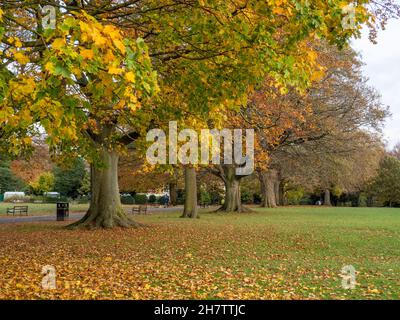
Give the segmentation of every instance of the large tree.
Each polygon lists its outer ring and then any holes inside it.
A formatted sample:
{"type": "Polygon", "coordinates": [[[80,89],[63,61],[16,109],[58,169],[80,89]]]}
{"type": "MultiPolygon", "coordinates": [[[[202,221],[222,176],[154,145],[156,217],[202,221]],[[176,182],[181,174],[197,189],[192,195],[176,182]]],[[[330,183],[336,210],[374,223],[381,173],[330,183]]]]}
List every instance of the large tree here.
{"type": "Polygon", "coordinates": [[[11,191],[18,191],[23,190],[26,186],[26,185],[23,180],[22,180],[17,176],[14,174],[10,167],[10,163],[9,159],[5,158],[6,157],[0,155],[0,194],[3,194],[4,192],[11,191]]]}
{"type": "Polygon", "coordinates": [[[82,158],[76,158],[78,159],[73,159],[72,163],[67,167],[60,167],[56,166],[53,170],[54,178],[54,191],[59,192],[63,196],[70,197],[75,199],[80,195],[79,191],[84,181],[85,176],[87,172],[85,164],[82,158]]]}
{"type": "Polygon", "coordinates": [[[16,154],[30,146],[32,136],[45,134],[51,152],[56,155],[83,156],[91,163],[91,205],[85,217],[73,225],[77,227],[96,227],[133,226],[137,224],[127,217],[120,204],[117,173],[119,156],[126,146],[147,130],[153,117],[158,120],[165,116],[182,117],[192,112],[207,113],[211,106],[224,108],[236,105],[246,98],[247,91],[268,73],[277,84],[307,85],[312,55],[304,56],[301,63],[295,63],[299,48],[304,45],[308,37],[326,38],[342,46],[357,31],[361,23],[373,21],[368,1],[359,4],[353,27],[349,28],[342,24],[342,6],[350,1],[250,1],[227,2],[222,0],[194,1],[148,0],[126,1],[47,1],[45,11],[40,7],[41,1],[4,1],[0,4],[0,56],[1,60],[0,73],[0,133],[2,150],[16,154]],[[48,17],[56,7],[55,25],[48,17]],[[153,99],[157,92],[161,93],[158,100],[153,99]]]}
{"type": "Polygon", "coordinates": [[[400,206],[400,160],[392,156],[388,155],[381,160],[377,175],[373,180],[370,189],[373,195],[377,196],[380,201],[386,205],[390,207],[395,206],[393,205],[400,206]]]}
{"type": "Polygon", "coordinates": [[[282,181],[289,177],[285,170],[294,174],[291,165],[286,163],[286,156],[290,155],[312,171],[311,164],[316,165],[314,173],[319,172],[321,187],[326,193],[328,203],[329,189],[334,180],[328,173],[328,168],[337,168],[345,156],[356,156],[363,144],[371,145],[371,149],[375,148],[375,139],[374,135],[380,131],[383,122],[388,113],[388,109],[380,101],[380,97],[373,88],[369,87],[361,72],[361,64],[356,54],[350,49],[339,51],[335,47],[324,45],[318,45],[320,63],[324,70],[324,77],[314,82],[304,95],[291,88],[287,94],[271,93],[270,87],[265,87],[254,95],[253,102],[243,115],[257,128],[262,141],[261,146],[267,150],[270,159],[267,170],[260,168],[258,172],[263,193],[263,207],[274,207],[280,204],[282,200],[282,181]],[[316,159],[318,165],[310,159],[310,155],[316,159]]]}

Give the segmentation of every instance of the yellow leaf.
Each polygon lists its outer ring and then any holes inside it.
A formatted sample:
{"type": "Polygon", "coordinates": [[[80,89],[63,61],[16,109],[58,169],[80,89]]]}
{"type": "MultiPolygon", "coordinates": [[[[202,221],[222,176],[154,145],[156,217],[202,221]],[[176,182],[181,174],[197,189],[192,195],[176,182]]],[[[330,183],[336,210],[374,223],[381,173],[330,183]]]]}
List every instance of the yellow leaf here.
{"type": "Polygon", "coordinates": [[[148,284],[145,284],[144,289],[147,290],[151,288],[152,287],[148,284]]]}
{"type": "Polygon", "coordinates": [[[24,143],[29,145],[29,143],[30,145],[32,141],[30,137],[24,137],[23,140],[24,143]]]}
{"type": "Polygon", "coordinates": [[[101,34],[97,29],[93,29],[92,37],[96,46],[101,47],[102,47],[107,44],[107,39],[101,35],[101,34]]]}
{"type": "Polygon", "coordinates": [[[89,49],[81,49],[80,53],[83,58],[88,59],[93,59],[94,55],[94,54],[93,50],[89,49]]]}
{"type": "Polygon", "coordinates": [[[112,66],[108,69],[108,73],[113,74],[121,74],[123,71],[123,69],[112,66]]]}
{"type": "Polygon", "coordinates": [[[16,37],[12,37],[7,40],[15,45],[15,47],[19,48],[22,47],[22,42],[16,37]]]}
{"type": "Polygon", "coordinates": [[[53,73],[55,69],[55,68],[52,62],[47,62],[45,65],[45,70],[50,71],[48,72],[53,73]]]}
{"type": "Polygon", "coordinates": [[[113,42],[115,46],[119,49],[122,54],[125,54],[126,51],[125,46],[122,42],[122,41],[114,39],[113,38],[113,42]]]}
{"type": "Polygon", "coordinates": [[[59,38],[55,40],[54,41],[52,44],[52,48],[59,51],[63,46],[64,48],[65,43],[65,39],[61,38],[59,38]]]}
{"type": "Polygon", "coordinates": [[[111,50],[107,50],[107,52],[104,57],[105,62],[111,62],[115,60],[115,56],[112,52],[111,50]]]}
{"type": "Polygon", "coordinates": [[[131,71],[130,71],[126,73],[125,76],[126,80],[133,83],[134,81],[135,83],[135,74],[131,71]]]}
{"type": "Polygon", "coordinates": [[[27,57],[21,52],[16,52],[14,55],[15,60],[19,63],[22,64],[27,64],[29,61],[28,57],[27,57]]]}

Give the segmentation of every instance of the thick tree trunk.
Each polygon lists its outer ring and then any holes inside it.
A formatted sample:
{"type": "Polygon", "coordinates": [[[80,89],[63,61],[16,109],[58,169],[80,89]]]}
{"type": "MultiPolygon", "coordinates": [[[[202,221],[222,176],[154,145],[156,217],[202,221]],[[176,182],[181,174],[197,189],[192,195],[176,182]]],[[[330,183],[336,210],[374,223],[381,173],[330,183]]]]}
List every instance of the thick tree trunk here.
{"type": "Polygon", "coordinates": [[[233,165],[223,165],[223,179],[225,186],[225,193],[224,204],[216,211],[229,212],[248,212],[252,210],[242,205],[241,200],[241,195],[240,184],[241,176],[236,176],[236,167],[233,165]]]}
{"type": "Polygon", "coordinates": [[[279,202],[276,204],[279,206],[284,206],[286,203],[286,201],[284,193],[285,184],[283,179],[279,181],[279,202]]]}
{"type": "Polygon", "coordinates": [[[261,188],[263,193],[262,196],[262,200],[261,207],[272,208],[278,207],[277,206],[277,198],[279,198],[280,197],[276,195],[277,188],[278,174],[277,170],[273,169],[271,169],[265,172],[261,172],[259,176],[262,187],[261,188]]]}
{"type": "Polygon", "coordinates": [[[242,208],[241,200],[240,185],[240,180],[234,179],[235,178],[231,179],[226,179],[225,184],[225,200],[223,205],[220,211],[233,212],[237,211],[241,212],[242,208]]]}
{"type": "Polygon", "coordinates": [[[121,204],[118,183],[118,161],[119,157],[117,152],[102,148],[100,155],[102,166],[98,168],[91,164],[91,197],[90,206],[85,216],[80,220],[68,226],[71,228],[101,228],[124,227],[135,227],[140,225],[132,220],[126,213],[121,204]]]}
{"type": "Polygon", "coordinates": [[[181,217],[198,218],[197,193],[197,186],[196,171],[194,167],[186,166],[184,170],[185,176],[185,196],[184,211],[181,217]]]}
{"type": "Polygon", "coordinates": [[[278,178],[274,183],[274,187],[275,199],[276,206],[279,206],[281,204],[281,200],[280,187],[281,182],[278,178]]]}
{"type": "Polygon", "coordinates": [[[330,196],[330,191],[329,189],[325,189],[324,194],[324,205],[327,206],[332,206],[330,196]]]}
{"type": "Polygon", "coordinates": [[[170,182],[169,184],[170,202],[172,206],[175,206],[177,203],[177,195],[176,182],[170,182]]]}

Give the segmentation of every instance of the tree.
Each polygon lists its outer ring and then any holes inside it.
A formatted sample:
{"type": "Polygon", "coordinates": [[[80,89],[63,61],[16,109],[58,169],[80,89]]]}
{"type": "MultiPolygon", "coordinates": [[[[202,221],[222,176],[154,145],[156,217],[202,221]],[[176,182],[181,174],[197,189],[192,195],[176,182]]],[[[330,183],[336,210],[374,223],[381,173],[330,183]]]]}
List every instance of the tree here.
{"type": "Polygon", "coordinates": [[[392,151],[390,153],[391,155],[400,160],[400,143],[397,143],[394,147],[392,151]]]}
{"type": "Polygon", "coordinates": [[[388,155],[381,161],[379,169],[377,175],[373,180],[372,184],[370,188],[374,195],[378,196],[378,199],[390,207],[394,205],[400,205],[400,161],[392,156],[388,155]]]}
{"type": "Polygon", "coordinates": [[[90,192],[90,177],[88,171],[85,170],[85,172],[83,178],[81,182],[81,184],[78,190],[79,195],[82,196],[87,196],[90,192]]]}
{"type": "Polygon", "coordinates": [[[23,5],[17,13],[15,4],[4,12],[3,20],[7,23],[6,34],[2,35],[2,51],[9,63],[13,63],[15,72],[12,78],[6,83],[4,97],[1,102],[2,119],[0,124],[8,135],[12,153],[30,146],[30,137],[39,134],[37,123],[46,131],[46,141],[54,153],[68,155],[69,159],[79,154],[85,156],[91,162],[91,204],[87,215],[75,225],[107,227],[136,225],[127,216],[121,205],[118,191],[117,174],[118,155],[124,143],[125,134],[123,128],[131,121],[136,109],[157,91],[156,74],[152,71],[151,62],[145,45],[142,39],[131,40],[123,37],[120,30],[109,23],[101,23],[83,11],[77,12],[70,10],[60,13],[60,19],[54,29],[40,30],[41,22],[38,6],[33,9],[36,15],[31,14],[30,8],[23,5]],[[12,17],[13,13],[17,19],[24,20],[26,24],[20,25],[12,17]],[[37,25],[37,30],[32,30],[30,26],[37,25]],[[13,117],[13,122],[2,121],[13,117]],[[7,52],[12,52],[9,58],[7,52]]]}
{"type": "Polygon", "coordinates": [[[184,209],[182,217],[197,218],[198,216],[198,211],[197,188],[196,169],[192,166],[185,166],[184,170],[185,188],[185,198],[184,209]]]}
{"type": "Polygon", "coordinates": [[[54,190],[54,176],[52,172],[46,172],[42,174],[41,174],[37,179],[29,184],[29,186],[33,194],[38,195],[42,195],[47,192],[50,192],[54,190]]]}
{"type": "Polygon", "coordinates": [[[48,27],[38,4],[24,1],[4,1],[0,6],[0,18],[4,26],[0,28],[1,86],[0,136],[9,142],[0,144],[3,150],[15,154],[30,147],[32,136],[46,134],[46,141],[55,155],[84,156],[91,163],[91,202],[87,215],[71,227],[126,227],[138,225],[127,216],[120,204],[117,173],[119,156],[126,146],[143,134],[153,120],[160,120],[164,115],[182,117],[191,112],[207,113],[212,106],[232,107],[245,100],[249,87],[257,84],[267,73],[272,75],[278,84],[303,85],[307,83],[312,56],[302,57],[302,63],[296,63],[299,44],[304,45],[312,37],[326,38],[343,46],[362,23],[375,21],[369,11],[368,2],[358,5],[354,29],[343,28],[342,6],[352,1],[333,0],[328,2],[317,0],[301,3],[289,1],[262,2],[254,0],[239,4],[220,0],[175,2],[165,1],[139,0],[134,3],[116,1],[48,1],[47,3],[58,9],[54,28],[48,27]],[[161,100],[157,101],[153,98],[159,91],[161,100]],[[157,105],[162,111],[156,115],[154,111],[157,105]],[[153,69],[159,73],[159,86],[153,69]]]}
{"type": "Polygon", "coordinates": [[[87,176],[87,172],[83,158],[77,158],[66,168],[56,166],[53,171],[55,182],[54,180],[54,185],[55,191],[59,192],[63,196],[74,198],[78,197],[80,194],[80,188],[82,187],[85,176],[87,176]]]}
{"type": "Polygon", "coordinates": [[[312,44],[318,48],[320,65],[325,70],[322,78],[316,80],[304,95],[291,88],[283,95],[267,85],[256,92],[250,105],[243,113],[247,121],[256,127],[262,140],[260,144],[269,154],[268,170],[258,169],[263,195],[263,206],[274,207],[280,203],[282,198],[283,181],[297,176],[298,171],[305,175],[305,183],[312,185],[310,176],[319,181],[320,186],[326,195],[325,203],[329,204],[330,189],[337,181],[339,176],[342,184],[346,181],[359,181],[364,174],[356,176],[361,170],[346,170],[352,166],[348,162],[358,157],[362,157],[359,150],[371,154],[371,170],[365,170],[364,173],[372,174],[379,160],[376,142],[380,138],[375,136],[380,130],[383,122],[388,113],[387,107],[381,104],[379,95],[367,85],[360,71],[361,64],[354,52],[350,49],[339,51],[333,47],[319,42],[312,44]],[[304,167],[298,169],[296,162],[304,167]],[[364,150],[367,145],[370,149],[364,150]]]}
{"type": "Polygon", "coordinates": [[[5,192],[8,191],[16,191],[21,190],[25,188],[25,183],[19,178],[14,174],[10,167],[10,161],[1,156],[0,157],[0,194],[5,192]]]}
{"type": "Polygon", "coordinates": [[[32,182],[37,180],[43,173],[52,171],[54,165],[51,160],[48,148],[43,141],[35,141],[33,144],[31,153],[28,160],[20,157],[11,161],[10,167],[14,174],[26,183],[28,184],[32,182]]]}

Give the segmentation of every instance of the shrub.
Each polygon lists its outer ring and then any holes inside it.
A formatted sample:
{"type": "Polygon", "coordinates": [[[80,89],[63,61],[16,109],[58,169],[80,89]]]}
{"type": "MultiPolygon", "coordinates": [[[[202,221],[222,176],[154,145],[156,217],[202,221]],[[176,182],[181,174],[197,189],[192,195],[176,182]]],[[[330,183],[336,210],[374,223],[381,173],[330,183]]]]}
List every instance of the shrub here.
{"type": "Polygon", "coordinates": [[[154,204],[152,203],[156,203],[157,199],[158,198],[154,195],[152,193],[149,197],[148,202],[154,204]]]}
{"type": "Polygon", "coordinates": [[[77,203],[80,204],[85,204],[89,202],[90,200],[90,196],[86,195],[84,195],[77,198],[77,203]]]}
{"type": "Polygon", "coordinates": [[[253,197],[251,193],[247,190],[243,190],[245,191],[241,192],[241,199],[242,203],[247,204],[248,204],[252,203],[253,199],[253,197]]]}
{"type": "Polygon", "coordinates": [[[135,204],[135,199],[132,195],[128,194],[123,194],[125,195],[121,195],[121,203],[124,204],[135,204]]]}
{"type": "Polygon", "coordinates": [[[43,193],[53,191],[54,187],[54,176],[52,172],[44,172],[44,173],[40,175],[37,179],[29,184],[32,193],[36,195],[43,194],[43,193]]]}
{"type": "Polygon", "coordinates": [[[138,204],[146,204],[148,200],[146,195],[144,194],[136,194],[134,197],[135,203],[138,204]]]}
{"type": "Polygon", "coordinates": [[[303,200],[304,194],[304,193],[302,189],[300,188],[295,188],[297,189],[288,190],[286,193],[287,203],[290,205],[295,205],[304,204],[304,199],[303,200]],[[302,201],[303,203],[301,203],[302,201]]]}
{"type": "Polygon", "coordinates": [[[202,204],[206,204],[207,205],[211,204],[211,197],[210,193],[206,191],[206,190],[202,188],[200,191],[200,201],[202,204]]]}

